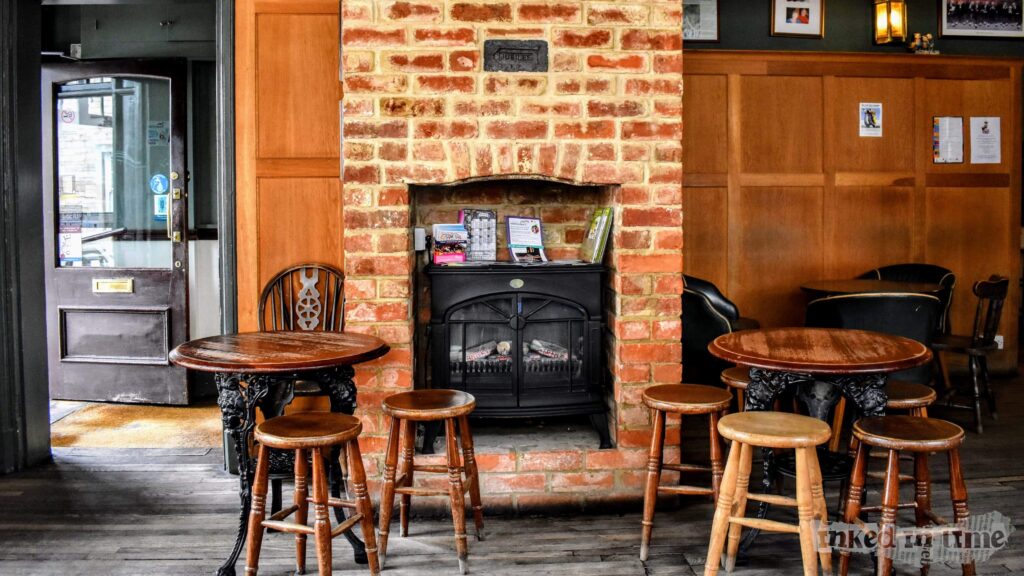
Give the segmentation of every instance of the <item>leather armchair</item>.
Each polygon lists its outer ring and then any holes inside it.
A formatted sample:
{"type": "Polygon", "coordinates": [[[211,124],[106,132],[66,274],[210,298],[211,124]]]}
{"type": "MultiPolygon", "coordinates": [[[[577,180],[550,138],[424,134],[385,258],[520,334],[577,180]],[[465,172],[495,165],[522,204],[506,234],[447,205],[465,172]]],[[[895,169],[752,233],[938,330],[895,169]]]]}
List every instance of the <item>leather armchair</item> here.
{"type": "MultiPolygon", "coordinates": [[[[941,300],[935,296],[912,293],[869,293],[832,296],[812,301],[807,308],[806,325],[810,327],[824,327],[868,330],[910,338],[931,347],[942,305],[941,300]]],[[[926,385],[931,383],[932,368],[930,363],[893,374],[892,378],[926,385]]]]}
{"type": "Polygon", "coordinates": [[[707,347],[718,336],[738,330],[758,328],[759,324],[756,320],[741,317],[735,304],[723,295],[714,284],[706,280],[690,276],[684,275],[684,292],[682,298],[683,381],[687,383],[697,383],[716,385],[720,382],[720,373],[733,365],[717,359],[708,352],[707,347]]]}
{"type": "Polygon", "coordinates": [[[956,285],[956,275],[950,270],[937,265],[921,263],[904,263],[880,267],[862,274],[858,278],[939,284],[943,289],[937,295],[942,304],[937,324],[937,334],[951,334],[949,315],[954,289],[956,285]]]}

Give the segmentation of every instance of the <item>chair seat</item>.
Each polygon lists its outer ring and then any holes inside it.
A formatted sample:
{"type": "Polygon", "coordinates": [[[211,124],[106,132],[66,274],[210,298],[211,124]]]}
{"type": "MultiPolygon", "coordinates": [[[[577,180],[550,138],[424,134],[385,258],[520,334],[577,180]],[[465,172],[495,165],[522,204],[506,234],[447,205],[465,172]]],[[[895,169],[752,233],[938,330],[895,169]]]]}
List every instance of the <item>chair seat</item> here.
{"type": "Polygon", "coordinates": [[[732,395],[726,390],[712,386],[688,384],[666,384],[647,388],[643,394],[643,400],[645,404],[654,409],[681,414],[706,414],[727,409],[731,401],[732,395]]]}
{"type": "Polygon", "coordinates": [[[742,390],[746,390],[750,382],[749,368],[741,366],[736,366],[722,371],[720,378],[723,383],[730,387],[742,390]]]}
{"type": "Polygon", "coordinates": [[[936,336],[932,343],[933,350],[975,355],[985,355],[998,349],[997,343],[993,342],[986,345],[975,345],[971,336],[961,335],[943,335],[941,336],[936,336]]]}
{"type": "Polygon", "coordinates": [[[349,415],[325,412],[304,412],[272,418],[256,426],[254,436],[257,441],[269,447],[281,449],[306,449],[338,445],[357,438],[363,426],[359,419],[349,415]]]}
{"type": "Polygon", "coordinates": [[[887,402],[886,407],[892,409],[910,409],[930,406],[938,398],[935,390],[928,386],[900,380],[889,380],[886,385],[887,402]]]}
{"type": "Polygon", "coordinates": [[[862,418],[854,424],[853,432],[857,439],[868,445],[893,450],[920,452],[947,451],[962,444],[964,436],[964,430],[957,425],[940,419],[900,415],[862,418]]]}
{"type": "Polygon", "coordinates": [[[779,412],[746,411],[741,413],[730,414],[722,418],[719,423],[719,433],[728,439],[755,446],[771,448],[802,448],[816,446],[828,441],[831,436],[831,429],[826,423],[813,417],[779,412]]]}
{"type": "Polygon", "coordinates": [[[428,390],[417,390],[391,395],[384,399],[382,406],[384,412],[393,417],[417,421],[433,421],[459,417],[471,413],[476,406],[475,399],[472,395],[458,390],[442,389],[432,389],[428,390]]]}

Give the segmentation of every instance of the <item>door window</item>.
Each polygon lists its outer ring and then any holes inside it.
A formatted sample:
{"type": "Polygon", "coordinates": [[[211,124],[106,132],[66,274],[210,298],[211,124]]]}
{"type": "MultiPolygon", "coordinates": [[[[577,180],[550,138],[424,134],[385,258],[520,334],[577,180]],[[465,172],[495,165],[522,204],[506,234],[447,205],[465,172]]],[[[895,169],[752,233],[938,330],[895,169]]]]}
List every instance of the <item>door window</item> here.
{"type": "Polygon", "coordinates": [[[170,268],[173,260],[172,247],[168,233],[172,190],[175,185],[171,172],[171,123],[170,80],[141,77],[95,77],[67,82],[57,86],[55,115],[56,145],[57,266],[62,267],[170,268]]]}

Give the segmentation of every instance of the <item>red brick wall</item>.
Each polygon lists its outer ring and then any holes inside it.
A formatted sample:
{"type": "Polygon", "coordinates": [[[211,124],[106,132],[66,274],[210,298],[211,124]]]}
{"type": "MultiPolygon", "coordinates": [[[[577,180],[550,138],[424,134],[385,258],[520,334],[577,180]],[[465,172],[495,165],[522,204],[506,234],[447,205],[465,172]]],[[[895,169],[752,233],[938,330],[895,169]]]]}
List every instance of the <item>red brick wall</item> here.
{"type": "MultiPolygon", "coordinates": [[[[618,185],[598,201],[615,207],[614,248],[606,261],[613,292],[608,363],[613,375],[614,433],[618,448],[610,451],[577,451],[571,455],[526,453],[494,458],[494,467],[485,465],[484,493],[522,508],[551,499],[573,501],[635,495],[639,489],[650,430],[649,415],[639,400],[642,389],[653,383],[678,383],[681,377],[680,304],[682,262],[681,151],[682,113],[681,0],[638,0],[630,3],[583,0],[535,1],[343,0],[344,160],[344,208],[348,327],[381,335],[394,349],[383,359],[360,369],[357,378],[365,427],[364,450],[377,459],[384,443],[385,418],[374,408],[385,395],[412,387],[410,279],[413,265],[409,184],[435,184],[506,175],[537,176],[587,184],[618,185]],[[495,73],[482,71],[483,41],[495,38],[545,39],[550,44],[548,73],[495,73]],[[556,467],[533,467],[552,458],[560,461],[556,467]]],[[[562,214],[572,220],[557,233],[574,235],[576,218],[562,214]]],[[[537,200],[538,211],[566,209],[537,200]]],[[[568,252],[570,237],[558,238],[568,252]]]]}

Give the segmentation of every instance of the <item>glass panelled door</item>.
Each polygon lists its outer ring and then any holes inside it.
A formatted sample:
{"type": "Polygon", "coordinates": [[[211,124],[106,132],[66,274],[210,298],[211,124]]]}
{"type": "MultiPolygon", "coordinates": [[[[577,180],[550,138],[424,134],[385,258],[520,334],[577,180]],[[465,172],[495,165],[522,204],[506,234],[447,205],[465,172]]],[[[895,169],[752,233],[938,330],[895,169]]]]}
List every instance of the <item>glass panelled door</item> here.
{"type": "Polygon", "coordinates": [[[167,351],[187,339],[187,174],[185,168],[185,62],[184,61],[111,61],[44,66],[43,97],[49,113],[45,121],[46,155],[47,248],[51,259],[47,266],[49,350],[52,398],[182,404],[188,401],[185,373],[167,363],[167,351]]]}

